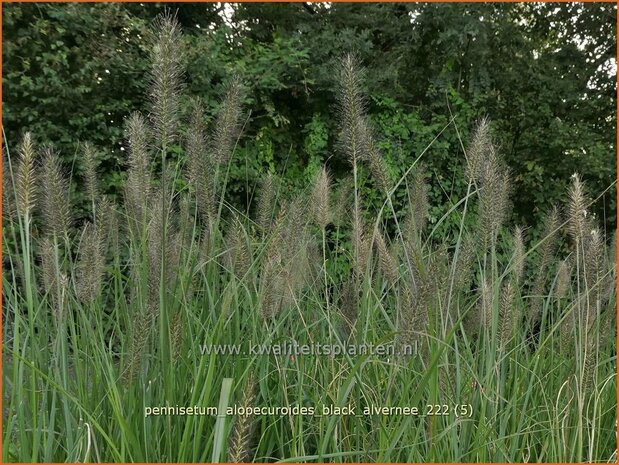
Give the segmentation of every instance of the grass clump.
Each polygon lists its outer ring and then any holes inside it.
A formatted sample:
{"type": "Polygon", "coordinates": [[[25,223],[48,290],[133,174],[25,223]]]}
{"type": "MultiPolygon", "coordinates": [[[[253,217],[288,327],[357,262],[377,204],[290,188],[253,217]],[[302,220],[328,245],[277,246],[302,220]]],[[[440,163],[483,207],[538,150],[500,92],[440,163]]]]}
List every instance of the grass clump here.
{"type": "Polygon", "coordinates": [[[421,153],[400,179],[392,179],[380,154],[361,89],[361,72],[352,55],[344,56],[339,74],[340,155],[349,161],[351,178],[335,186],[327,165],[320,168],[310,186],[297,193],[284,192],[275,173],[265,174],[254,205],[242,212],[226,199],[226,183],[243,116],[241,79],[234,77],[211,125],[207,128],[202,103],[194,99],[188,122],[181,119],[183,41],[176,18],[164,14],[155,24],[150,90],[153,106],[148,117],[135,112],[126,120],[127,174],[123,199],[117,202],[103,196],[97,178],[96,152],[84,144],[86,192],[92,204],[91,218],[77,225],[67,200],[71,183],[53,148],[39,146],[28,132],[14,155],[6,148],[3,176],[4,308],[4,461],[204,462],[209,461],[459,462],[596,461],[616,459],[615,248],[587,213],[590,203],[581,180],[575,175],[565,208],[550,210],[542,239],[530,241],[523,227],[506,227],[512,178],[492,141],[489,121],[479,122],[466,152],[467,194],[438,221],[455,218],[460,230],[456,238],[440,237],[428,223],[428,188],[433,179],[423,170],[421,153]],[[234,404],[245,407],[315,407],[316,414],[212,416],[182,415],[146,416],[145,407],[209,407],[234,404]],[[396,349],[390,354],[257,355],[247,350],[249,344],[388,345],[396,349]],[[382,207],[375,215],[365,210],[359,184],[365,169],[381,194],[382,207]],[[363,414],[381,407],[418,407],[419,416],[363,414]],[[397,190],[410,199],[406,215],[397,214],[391,200],[397,190]],[[322,415],[322,406],[353,407],[356,415],[322,415]],[[203,347],[240,344],[239,354],[203,351],[203,347]],[[174,157],[172,144],[182,144],[184,157],[174,157]]]}

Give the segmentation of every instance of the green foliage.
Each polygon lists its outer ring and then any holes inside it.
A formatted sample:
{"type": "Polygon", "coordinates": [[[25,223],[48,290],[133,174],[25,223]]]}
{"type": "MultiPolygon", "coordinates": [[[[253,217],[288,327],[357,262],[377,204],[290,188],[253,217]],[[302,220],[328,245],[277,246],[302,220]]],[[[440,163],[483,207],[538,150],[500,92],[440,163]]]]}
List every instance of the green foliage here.
{"type": "MultiPolygon", "coordinates": [[[[536,224],[544,208],[535,207],[560,201],[570,174],[577,170],[596,192],[603,192],[615,180],[615,79],[608,66],[616,48],[616,6],[609,4],[393,4],[354,5],[288,4],[238,4],[231,10],[212,4],[185,4],[178,6],[179,18],[188,32],[188,91],[205,99],[208,114],[214,114],[227,74],[240,73],[249,89],[245,103],[251,110],[240,145],[244,176],[235,175],[242,167],[232,166],[231,190],[238,193],[238,202],[248,201],[247,183],[257,176],[252,170],[262,165],[280,173],[287,182],[299,186],[307,167],[327,158],[336,179],[347,171],[335,148],[335,126],[326,115],[333,106],[334,61],[345,51],[355,51],[370,71],[365,79],[370,115],[381,131],[380,144],[394,176],[417,157],[454,115],[460,128],[470,128],[475,120],[487,114],[494,121],[495,136],[516,179],[513,221],[536,224]]],[[[36,4],[10,4],[3,11],[4,126],[11,144],[27,129],[58,146],[67,164],[82,172],[75,140],[89,141],[102,150],[101,171],[108,193],[118,194],[122,181],[114,174],[123,163],[121,121],[131,110],[144,108],[146,58],[144,38],[148,20],[165,6],[160,4],[36,4]]],[[[462,194],[465,183],[458,167],[463,153],[455,133],[448,128],[422,157],[437,182],[430,193],[438,206],[462,194]]],[[[594,210],[610,230],[617,221],[614,185],[597,203],[594,210]]],[[[434,220],[442,214],[437,209],[431,213],[434,220]]]]}
{"type": "MultiPolygon", "coordinates": [[[[3,462],[160,462],[265,461],[324,462],[580,462],[616,459],[616,239],[607,241],[578,175],[568,181],[567,223],[552,214],[539,233],[527,234],[507,223],[510,183],[544,183],[547,167],[538,158],[524,162],[520,179],[508,172],[502,160],[507,135],[505,117],[491,127],[484,118],[469,135],[470,124],[494,101],[469,90],[491,82],[490,74],[452,82],[470,71],[455,51],[500,21],[511,35],[516,25],[513,15],[524,11],[534,16],[546,7],[468,5],[237,5],[237,21],[209,28],[223,7],[184,5],[182,17],[193,30],[187,37],[188,81],[181,97],[190,99],[193,85],[206,105],[180,98],[179,55],[169,55],[182,49],[177,20],[165,14],[143,51],[155,51],[149,106],[128,119],[125,166],[98,174],[116,140],[95,140],[93,146],[66,140],[67,147],[80,147],[68,160],[45,145],[57,141],[41,126],[34,143],[28,132],[18,144],[6,144],[3,176],[3,462]],[[375,54],[380,41],[385,62],[363,84],[371,91],[366,112],[354,97],[361,94],[350,54],[344,60],[347,73],[341,84],[352,98],[340,99],[339,128],[335,109],[324,107],[333,100],[334,82],[325,67],[309,67],[313,53],[336,53],[331,47],[359,45],[359,54],[375,54]],[[444,63],[417,56],[431,72],[428,87],[390,74],[400,69],[391,35],[419,20],[430,34],[426,39],[449,52],[444,63]],[[317,407],[317,415],[148,415],[155,407],[317,407]],[[387,347],[395,353],[371,351],[361,354],[253,354],[253,344],[387,347]],[[419,408],[419,416],[362,414],[364,408],[419,408]],[[322,415],[321,406],[354,406],[358,415],[322,415]],[[306,33],[331,38],[330,47],[304,42],[306,33]],[[228,74],[243,73],[247,93],[228,74]],[[338,132],[348,135],[351,146],[338,145],[338,132]],[[371,27],[395,17],[392,29],[371,27]],[[122,186],[122,197],[104,194],[122,186]]],[[[66,7],[66,13],[121,11],[127,18],[161,10],[137,5],[66,7]]],[[[51,18],[65,7],[44,6],[51,18]]],[[[65,132],[67,120],[50,120],[65,132]]]]}

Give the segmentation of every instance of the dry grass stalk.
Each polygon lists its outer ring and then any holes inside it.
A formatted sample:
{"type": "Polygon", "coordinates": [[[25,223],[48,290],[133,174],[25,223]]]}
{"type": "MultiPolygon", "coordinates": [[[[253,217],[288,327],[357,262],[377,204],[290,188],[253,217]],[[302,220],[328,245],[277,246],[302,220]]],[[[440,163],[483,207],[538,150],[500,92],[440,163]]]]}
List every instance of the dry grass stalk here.
{"type": "MultiPolygon", "coordinates": [[[[31,134],[28,131],[23,137],[18,151],[19,157],[19,162],[16,167],[17,209],[24,216],[29,215],[35,206],[37,195],[36,189],[35,156],[35,149],[31,134]]],[[[8,164],[3,164],[3,173],[8,171],[8,164]]],[[[3,189],[9,186],[10,182],[5,184],[3,181],[3,189]]],[[[12,209],[9,207],[9,214],[12,209]]],[[[6,190],[10,193],[10,188],[6,190]]]]}
{"type": "Polygon", "coordinates": [[[125,188],[125,205],[131,219],[135,224],[136,227],[144,225],[146,221],[146,206],[151,195],[151,159],[149,151],[148,141],[150,136],[148,126],[141,113],[135,112],[128,119],[126,124],[125,133],[128,143],[128,176],[125,188]]]}
{"type": "Polygon", "coordinates": [[[361,153],[364,159],[369,165],[370,171],[378,188],[383,194],[388,194],[391,184],[385,162],[377,146],[371,125],[367,117],[364,114],[358,123],[359,135],[362,139],[362,145],[366,151],[361,153]]]}
{"type": "Polygon", "coordinates": [[[232,220],[232,225],[226,238],[227,258],[227,265],[238,278],[242,278],[248,271],[250,267],[251,253],[247,239],[247,235],[240,218],[235,215],[232,220]]]}
{"type": "Polygon", "coordinates": [[[353,188],[353,183],[351,177],[349,176],[341,180],[337,188],[334,193],[331,207],[332,215],[332,221],[336,226],[340,227],[349,223],[350,221],[350,205],[352,204],[353,188]]]}
{"type": "Polygon", "coordinates": [[[586,392],[591,392],[595,387],[597,380],[598,348],[599,349],[595,334],[591,331],[590,331],[583,345],[585,346],[583,352],[583,389],[586,392]]]}
{"type": "Polygon", "coordinates": [[[568,204],[568,225],[567,229],[572,239],[577,246],[581,245],[586,234],[587,214],[586,207],[587,203],[582,182],[579,175],[575,173],[572,177],[572,183],[569,189],[568,194],[569,199],[568,204]]]}
{"type": "Polygon", "coordinates": [[[491,139],[488,119],[482,119],[475,128],[467,154],[467,175],[470,181],[476,185],[479,190],[479,230],[482,248],[487,249],[495,244],[499,228],[504,224],[509,208],[509,200],[511,185],[509,171],[500,160],[495,147],[491,139]]]}
{"type": "Polygon", "coordinates": [[[257,221],[258,227],[263,237],[265,237],[269,230],[272,224],[273,216],[275,207],[276,185],[276,178],[272,173],[268,173],[263,180],[258,198],[257,213],[257,221]]]}
{"type": "Polygon", "coordinates": [[[178,248],[181,240],[178,234],[172,235],[169,240],[169,249],[164,242],[164,213],[161,207],[163,200],[163,194],[160,190],[151,198],[149,211],[151,215],[147,228],[147,246],[148,266],[146,300],[144,308],[140,303],[132,304],[135,311],[130,337],[129,351],[121,377],[126,386],[136,379],[144,356],[145,349],[154,325],[160,313],[160,293],[162,285],[166,285],[168,293],[176,275],[178,264],[177,257],[181,257],[178,248]],[[167,263],[165,269],[166,275],[162,283],[162,269],[165,259],[167,263]]]}
{"type": "Polygon", "coordinates": [[[186,145],[188,174],[188,180],[194,193],[198,210],[202,219],[207,223],[212,223],[215,218],[215,205],[214,178],[212,175],[214,168],[214,161],[209,154],[207,146],[208,142],[203,104],[200,99],[194,99],[192,103],[193,107],[186,141],[186,145]]]}
{"type": "Polygon", "coordinates": [[[584,238],[584,266],[583,275],[585,285],[589,292],[591,301],[590,308],[595,316],[597,307],[600,307],[601,289],[603,285],[602,279],[605,271],[604,257],[605,253],[605,245],[600,230],[596,228],[589,231],[586,238],[584,238]]]}
{"type": "Polygon", "coordinates": [[[485,250],[495,244],[499,230],[505,221],[509,210],[509,199],[511,186],[509,173],[498,165],[489,161],[485,175],[479,183],[481,187],[479,196],[480,231],[481,243],[485,250]]]}
{"type": "Polygon", "coordinates": [[[297,295],[311,279],[311,266],[309,253],[310,243],[306,230],[307,220],[306,209],[303,203],[303,196],[299,196],[290,203],[283,206],[275,222],[269,241],[269,246],[264,257],[260,279],[262,286],[260,309],[263,319],[272,318],[282,310],[294,304],[297,300],[297,295]]]}
{"type": "Polygon", "coordinates": [[[371,243],[367,236],[367,227],[364,222],[358,204],[353,211],[352,237],[353,249],[353,267],[355,278],[359,281],[365,275],[370,256],[371,248],[371,243]]]}
{"type": "Polygon", "coordinates": [[[347,54],[342,59],[339,70],[339,80],[340,84],[338,96],[340,123],[341,128],[339,142],[343,152],[347,155],[351,165],[355,166],[358,162],[367,152],[366,144],[367,140],[364,133],[365,128],[363,122],[363,117],[365,110],[365,100],[361,92],[361,83],[362,77],[355,57],[351,54],[347,54]]]}
{"type": "Polygon", "coordinates": [[[409,285],[405,285],[400,288],[399,308],[398,331],[398,341],[401,346],[407,344],[412,345],[417,343],[420,339],[420,334],[426,330],[427,320],[427,314],[424,310],[423,306],[423,302],[419,302],[419,294],[415,294],[409,285]]]}
{"type": "Polygon", "coordinates": [[[83,303],[91,303],[95,301],[100,294],[103,280],[105,263],[104,256],[104,239],[103,232],[90,223],[87,223],[82,230],[81,242],[77,267],[76,293],[79,300],[83,303]]]}
{"type": "Polygon", "coordinates": [[[546,288],[548,272],[551,263],[556,250],[556,236],[560,223],[558,209],[554,206],[544,221],[544,226],[542,234],[542,242],[539,246],[538,251],[538,260],[535,266],[536,270],[536,274],[532,289],[531,315],[534,321],[539,319],[542,311],[543,297],[546,288]]]}
{"type": "Polygon", "coordinates": [[[330,189],[331,183],[330,176],[325,166],[323,166],[318,172],[314,183],[312,195],[312,203],[313,215],[315,223],[324,231],[330,221],[330,211],[329,207],[330,195],[330,189]]]}
{"type": "Polygon", "coordinates": [[[99,196],[98,173],[97,175],[98,162],[96,152],[94,146],[89,143],[84,143],[82,148],[83,152],[83,174],[86,193],[93,207],[98,203],[99,196]]]}
{"type": "Polygon", "coordinates": [[[41,195],[41,200],[45,230],[50,235],[58,238],[62,238],[68,235],[71,223],[71,215],[69,191],[67,180],[64,177],[58,156],[51,148],[45,148],[44,155],[42,173],[42,183],[43,195],[41,195]]]}
{"type": "MultiPolygon", "coordinates": [[[[281,294],[284,299],[283,307],[293,303],[296,299],[296,295],[310,280],[310,271],[309,248],[311,240],[307,230],[308,218],[308,210],[306,196],[301,194],[282,209],[284,214],[282,227],[278,227],[272,241],[272,247],[278,247],[280,274],[284,287],[281,294]]],[[[272,251],[269,255],[273,255],[272,251]]]]}
{"type": "Polygon", "coordinates": [[[276,220],[271,234],[269,246],[263,259],[260,275],[260,282],[262,286],[260,304],[260,312],[263,319],[267,320],[278,314],[282,305],[282,297],[284,285],[282,275],[282,247],[280,247],[283,238],[286,219],[286,210],[284,207],[280,212],[276,220]]]}
{"type": "Polygon", "coordinates": [[[170,324],[171,354],[172,361],[175,365],[179,363],[180,359],[180,355],[183,342],[183,326],[182,311],[178,310],[173,314],[170,324]]]}
{"type": "MultiPolygon", "coordinates": [[[[249,462],[251,454],[252,416],[248,415],[238,415],[232,430],[230,443],[228,451],[228,461],[231,463],[244,463],[249,462]]],[[[241,406],[247,409],[253,406],[255,401],[255,393],[256,385],[254,376],[250,376],[247,380],[241,401],[241,406]]]]}
{"type": "Polygon", "coordinates": [[[166,227],[163,213],[161,206],[163,199],[161,191],[158,191],[151,201],[151,207],[150,209],[151,217],[147,227],[148,255],[148,293],[147,300],[148,314],[152,324],[159,312],[161,279],[164,256],[164,250],[166,250],[166,245],[164,242],[164,228],[166,227]]]}
{"type": "Polygon", "coordinates": [[[374,238],[374,242],[379,261],[380,270],[386,280],[392,285],[394,285],[399,275],[397,261],[391,253],[383,235],[380,231],[376,231],[374,238]]]}
{"type": "Polygon", "coordinates": [[[462,292],[467,291],[471,283],[473,267],[475,259],[475,254],[474,241],[471,235],[467,234],[464,237],[454,268],[454,290],[462,292]]]}
{"type": "Polygon", "coordinates": [[[570,286],[571,274],[571,268],[567,260],[561,260],[559,263],[558,268],[555,287],[554,291],[554,295],[555,299],[560,300],[566,297],[568,291],[570,286]]]}
{"type": "Polygon", "coordinates": [[[411,190],[410,209],[407,215],[405,223],[405,228],[407,237],[419,244],[421,232],[424,230],[427,223],[429,210],[428,193],[428,186],[426,182],[426,173],[423,165],[419,165],[413,176],[411,190]]]}
{"type": "Polygon", "coordinates": [[[152,104],[151,118],[154,129],[154,135],[160,148],[167,148],[173,143],[177,135],[179,112],[179,104],[181,88],[181,80],[183,73],[184,50],[181,30],[177,19],[174,15],[167,13],[158,16],[155,20],[151,33],[153,46],[150,59],[151,64],[150,77],[151,84],[150,93],[152,104]]]}
{"type": "Polygon", "coordinates": [[[481,301],[480,300],[481,319],[482,325],[490,332],[492,327],[492,323],[494,310],[494,301],[493,297],[492,288],[489,282],[484,278],[479,289],[481,301]]]}
{"type": "Polygon", "coordinates": [[[40,243],[41,276],[44,291],[48,294],[49,298],[54,302],[57,297],[57,276],[59,275],[59,271],[57,268],[57,261],[56,252],[53,240],[49,237],[44,237],[40,243]]]}
{"type": "Polygon", "coordinates": [[[133,319],[133,325],[130,334],[130,340],[127,357],[125,360],[123,370],[121,374],[121,379],[124,385],[126,386],[136,379],[150,334],[152,325],[152,320],[148,311],[141,310],[139,304],[134,306],[135,311],[135,315],[133,319]]]}
{"type": "Polygon", "coordinates": [[[562,354],[567,357],[573,352],[575,339],[574,338],[574,330],[575,326],[574,321],[574,306],[569,306],[563,314],[559,329],[559,346],[562,354]]]}
{"type": "Polygon", "coordinates": [[[230,158],[241,128],[242,100],[242,90],[240,78],[238,76],[234,76],[228,85],[227,91],[214,124],[214,130],[211,143],[211,148],[215,162],[222,164],[227,162],[230,158]]]}
{"type": "Polygon", "coordinates": [[[467,165],[466,168],[466,174],[470,182],[474,182],[480,179],[484,164],[484,160],[487,154],[495,152],[491,140],[490,135],[489,120],[486,118],[482,118],[477,124],[474,129],[470,144],[466,154],[467,165]]]}

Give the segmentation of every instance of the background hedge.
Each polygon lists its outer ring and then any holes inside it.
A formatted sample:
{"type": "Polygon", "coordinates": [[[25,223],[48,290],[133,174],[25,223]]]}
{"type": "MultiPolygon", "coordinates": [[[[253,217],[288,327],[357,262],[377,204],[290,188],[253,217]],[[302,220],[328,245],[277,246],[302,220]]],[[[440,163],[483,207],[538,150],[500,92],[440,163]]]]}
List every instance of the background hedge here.
{"type": "MultiPolygon", "coordinates": [[[[609,230],[615,228],[616,128],[616,6],[610,3],[568,4],[319,4],[13,4],[3,6],[3,126],[10,147],[26,129],[33,132],[38,142],[53,143],[76,175],[82,170],[79,142],[90,141],[98,148],[109,195],[122,192],[124,161],[123,120],[132,110],[148,108],[145,100],[147,60],[146,37],[152,18],[166,7],[176,9],[188,42],[187,95],[200,95],[214,114],[228,75],[240,73],[246,86],[247,119],[231,171],[233,181],[228,190],[240,203],[249,202],[259,178],[267,171],[279,173],[291,187],[304,185],[326,159],[337,180],[347,173],[346,163],[335,149],[336,131],[334,65],[344,52],[354,50],[366,68],[364,84],[368,95],[368,111],[376,126],[381,148],[394,175],[403,171],[453,117],[466,144],[475,119],[490,116],[497,141],[514,175],[515,201],[512,221],[530,225],[538,225],[543,207],[562,201],[571,174],[578,170],[595,197],[611,186],[593,209],[609,230]]],[[[432,220],[436,221],[451,200],[463,197],[462,147],[455,126],[451,124],[423,157],[430,175],[432,220]]],[[[370,199],[373,186],[366,185],[370,199]]],[[[78,206],[84,201],[74,194],[78,206]]]]}

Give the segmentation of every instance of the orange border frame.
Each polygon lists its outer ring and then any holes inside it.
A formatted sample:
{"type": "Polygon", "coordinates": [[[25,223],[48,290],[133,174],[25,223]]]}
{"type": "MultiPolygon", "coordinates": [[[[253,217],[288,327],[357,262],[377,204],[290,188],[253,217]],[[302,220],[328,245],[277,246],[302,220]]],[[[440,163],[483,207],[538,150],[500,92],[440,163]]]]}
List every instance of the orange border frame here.
{"type": "MultiPolygon", "coordinates": [[[[44,3],[38,0],[16,0],[10,1],[0,0],[0,49],[2,45],[2,13],[3,3],[44,3]]],[[[277,0],[241,0],[237,3],[304,3],[304,0],[291,0],[284,2],[277,0]]],[[[489,3],[484,0],[451,0],[447,1],[435,0],[426,0],[422,3],[489,3]]],[[[96,0],[89,2],[78,0],[44,0],[45,3],[111,3],[104,0],[96,0]]],[[[341,0],[335,0],[330,3],[394,3],[401,2],[401,0],[382,0],[382,2],[372,2],[368,0],[350,0],[345,2],[341,0]]],[[[619,128],[616,127],[616,145],[617,177],[619,180],[619,128]]],[[[619,8],[619,0],[580,0],[579,3],[614,3],[619,8]]],[[[117,0],[113,3],[160,3],[153,0],[117,0]]],[[[192,2],[180,0],[168,0],[164,3],[216,3],[210,0],[200,0],[192,2]]],[[[499,0],[491,3],[535,3],[530,0],[499,0]]],[[[2,418],[0,416],[0,462],[1,464],[3,429],[2,418]]],[[[540,0],[540,3],[575,3],[569,0],[540,0]]],[[[2,315],[0,313],[0,353],[2,350],[2,315]]],[[[0,85],[0,121],[2,118],[2,89],[0,85]]],[[[616,60],[619,59],[619,38],[616,44],[616,60]]],[[[616,71],[617,94],[619,87],[619,71],[616,71]]],[[[616,342],[619,348],[619,319],[618,317],[617,337],[616,342]]],[[[492,465],[509,465],[501,462],[487,462],[492,465]]],[[[619,101],[616,93],[617,111],[616,116],[619,116],[619,101]]],[[[0,412],[3,407],[3,396],[0,394],[0,412]]],[[[447,463],[438,463],[428,462],[428,465],[444,465],[447,463]]],[[[2,56],[0,56],[0,77],[2,74],[2,56]]],[[[617,413],[616,426],[619,425],[619,409],[617,413]]],[[[559,463],[543,462],[547,465],[559,465],[559,463]]],[[[2,371],[2,357],[0,357],[0,374],[2,371]]],[[[619,248],[616,257],[619,268],[619,248]]],[[[617,438],[617,450],[619,450],[619,432],[617,438]]],[[[617,190],[617,203],[619,206],[619,190],[617,190]]],[[[310,1],[305,3],[323,3],[319,1],[310,1]]],[[[616,374],[619,387],[619,369],[616,374]]],[[[4,142],[0,132],[0,145],[4,142]]],[[[616,312],[619,318],[619,301],[616,312]]],[[[619,14],[617,20],[617,28],[619,31],[619,14]]],[[[2,377],[0,377],[0,391],[2,388],[2,377]]],[[[469,462],[458,462],[464,464],[475,465],[469,462]]],[[[617,401],[619,405],[619,388],[617,394],[617,401]]],[[[619,273],[617,279],[617,286],[619,289],[619,273]]],[[[145,462],[137,465],[146,465],[151,463],[145,462]]],[[[196,465],[194,464],[184,463],[178,465],[196,465]]],[[[0,234],[0,247],[2,246],[2,238],[0,234]]],[[[157,463],[177,463],[175,462],[153,462],[157,463]]],[[[358,465],[372,465],[368,463],[361,463],[358,465]]],[[[0,201],[0,215],[2,212],[2,206],[0,201]]],[[[2,186],[0,182],[0,195],[2,192],[2,186]]],[[[2,232],[2,225],[0,221],[0,233],[2,232]]],[[[0,303],[2,303],[2,294],[0,293],[0,303]]],[[[2,170],[2,163],[0,159],[0,170],[2,170]]],[[[0,280],[0,292],[3,284],[0,280]]],[[[619,457],[615,463],[619,464],[619,457]]],[[[405,465],[396,463],[393,465],[405,465]]]]}

